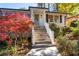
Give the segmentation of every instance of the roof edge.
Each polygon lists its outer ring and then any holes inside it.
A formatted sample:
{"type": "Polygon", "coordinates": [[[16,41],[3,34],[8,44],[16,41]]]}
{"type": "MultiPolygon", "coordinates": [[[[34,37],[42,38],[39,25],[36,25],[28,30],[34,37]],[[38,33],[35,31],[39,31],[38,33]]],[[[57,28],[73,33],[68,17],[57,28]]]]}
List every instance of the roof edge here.
{"type": "Polygon", "coordinates": [[[1,9],[11,10],[15,10],[24,11],[29,11],[29,9],[19,9],[7,8],[0,8],[1,9]]]}
{"type": "Polygon", "coordinates": [[[36,8],[43,9],[47,9],[49,8],[41,7],[34,7],[30,6],[29,9],[32,8],[36,8]]]}

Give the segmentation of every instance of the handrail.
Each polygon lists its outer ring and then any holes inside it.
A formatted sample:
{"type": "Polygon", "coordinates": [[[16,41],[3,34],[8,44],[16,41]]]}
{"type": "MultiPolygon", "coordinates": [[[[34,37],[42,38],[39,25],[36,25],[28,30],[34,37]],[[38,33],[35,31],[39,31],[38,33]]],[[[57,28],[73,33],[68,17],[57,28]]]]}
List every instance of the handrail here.
{"type": "Polygon", "coordinates": [[[54,31],[51,30],[48,23],[45,23],[45,26],[47,33],[51,40],[52,44],[56,43],[54,41],[54,31]]]}

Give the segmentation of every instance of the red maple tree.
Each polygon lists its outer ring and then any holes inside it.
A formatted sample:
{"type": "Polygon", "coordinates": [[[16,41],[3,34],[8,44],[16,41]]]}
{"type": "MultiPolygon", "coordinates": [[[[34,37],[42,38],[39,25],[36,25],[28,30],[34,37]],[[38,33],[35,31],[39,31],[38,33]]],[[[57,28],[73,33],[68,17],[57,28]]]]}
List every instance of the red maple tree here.
{"type": "Polygon", "coordinates": [[[28,33],[30,31],[32,24],[32,23],[31,19],[27,16],[23,14],[17,12],[17,13],[14,14],[14,13],[10,15],[6,16],[5,15],[6,19],[4,20],[0,20],[0,40],[5,41],[6,40],[10,46],[12,41],[11,38],[8,36],[13,33],[14,35],[15,33],[16,38],[18,34],[19,35],[18,33],[22,33],[20,34],[24,33],[28,33]]]}

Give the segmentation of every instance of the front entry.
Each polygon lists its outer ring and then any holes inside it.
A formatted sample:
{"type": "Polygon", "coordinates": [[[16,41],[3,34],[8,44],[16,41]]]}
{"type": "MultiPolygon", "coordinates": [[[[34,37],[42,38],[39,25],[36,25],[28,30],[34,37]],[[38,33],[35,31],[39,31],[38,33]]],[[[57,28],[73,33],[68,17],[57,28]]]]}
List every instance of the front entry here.
{"type": "Polygon", "coordinates": [[[36,25],[39,25],[39,14],[35,14],[34,17],[34,21],[36,25]]]}

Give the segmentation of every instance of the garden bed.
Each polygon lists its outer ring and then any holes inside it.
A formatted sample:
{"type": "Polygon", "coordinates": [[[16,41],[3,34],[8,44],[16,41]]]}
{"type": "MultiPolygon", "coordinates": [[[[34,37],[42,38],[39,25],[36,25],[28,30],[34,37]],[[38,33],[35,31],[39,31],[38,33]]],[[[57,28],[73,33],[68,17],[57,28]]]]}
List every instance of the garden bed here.
{"type": "Polygon", "coordinates": [[[26,40],[28,39],[23,39],[23,41],[17,41],[16,48],[15,46],[7,47],[6,47],[3,49],[4,48],[0,49],[0,56],[15,56],[13,55],[18,56],[23,56],[27,54],[31,49],[32,44],[31,41],[28,41],[32,39],[30,39],[26,40]]]}
{"type": "Polygon", "coordinates": [[[57,46],[59,51],[62,56],[78,56],[79,54],[79,40],[69,40],[65,38],[64,38],[61,36],[59,36],[56,40],[57,46]]]}
{"type": "Polygon", "coordinates": [[[74,26],[68,27],[62,27],[62,28],[57,26],[56,24],[50,24],[50,28],[54,31],[56,44],[59,51],[62,56],[78,56],[79,54],[79,22],[76,26],[75,28],[74,26]]]}

